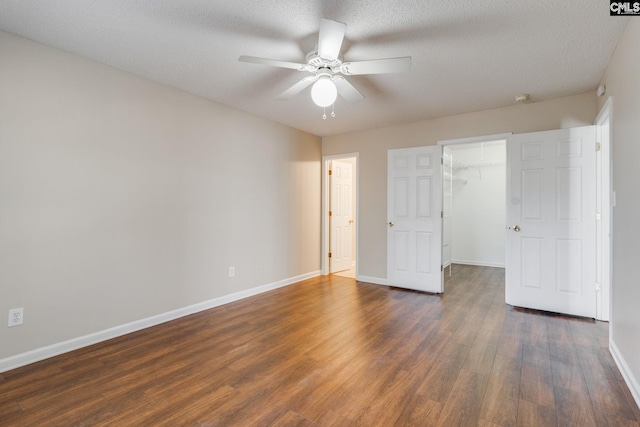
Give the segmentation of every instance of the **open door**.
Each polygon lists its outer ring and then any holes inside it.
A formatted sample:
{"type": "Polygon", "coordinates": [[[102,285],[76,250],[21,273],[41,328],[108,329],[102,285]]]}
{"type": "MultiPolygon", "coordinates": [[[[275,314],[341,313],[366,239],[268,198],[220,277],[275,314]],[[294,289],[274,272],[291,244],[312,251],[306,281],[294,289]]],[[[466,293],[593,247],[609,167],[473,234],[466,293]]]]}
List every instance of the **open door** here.
{"type": "Polygon", "coordinates": [[[428,146],[415,148],[388,150],[388,177],[387,200],[388,205],[387,244],[387,285],[438,293],[443,292],[442,249],[441,205],[442,201],[441,168],[441,146],[428,146]]]}
{"type": "Polygon", "coordinates": [[[330,235],[330,273],[333,273],[345,270],[350,269],[352,265],[352,227],[354,222],[353,207],[353,168],[351,163],[336,160],[332,160],[331,163],[329,180],[330,182],[330,204],[329,213],[330,235]]]}
{"type": "Polygon", "coordinates": [[[596,314],[596,126],[513,135],[508,139],[507,210],[506,302],[511,305],[593,318],[596,314]]]}

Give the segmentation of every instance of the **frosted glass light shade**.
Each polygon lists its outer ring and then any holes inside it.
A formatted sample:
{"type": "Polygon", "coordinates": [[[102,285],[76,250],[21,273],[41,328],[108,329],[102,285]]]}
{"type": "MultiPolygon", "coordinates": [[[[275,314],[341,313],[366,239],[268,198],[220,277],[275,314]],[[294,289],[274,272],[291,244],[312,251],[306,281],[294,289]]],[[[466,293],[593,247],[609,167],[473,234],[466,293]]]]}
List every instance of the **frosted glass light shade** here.
{"type": "Polygon", "coordinates": [[[329,77],[320,77],[313,85],[311,91],[311,97],[315,104],[321,107],[327,107],[333,104],[337,97],[337,90],[335,85],[329,77]]]}

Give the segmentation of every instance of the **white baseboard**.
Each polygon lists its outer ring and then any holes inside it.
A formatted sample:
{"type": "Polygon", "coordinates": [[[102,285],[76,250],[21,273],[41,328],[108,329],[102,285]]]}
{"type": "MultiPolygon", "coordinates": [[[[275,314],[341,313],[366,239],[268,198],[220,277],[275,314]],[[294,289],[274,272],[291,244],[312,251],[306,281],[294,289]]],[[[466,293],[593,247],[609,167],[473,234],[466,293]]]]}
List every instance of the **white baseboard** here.
{"type": "Polygon", "coordinates": [[[501,268],[505,268],[505,264],[503,263],[497,263],[481,261],[462,260],[458,259],[455,259],[451,261],[451,263],[456,264],[460,264],[476,266],[495,267],[501,268]]]}
{"type": "Polygon", "coordinates": [[[640,384],[631,371],[628,365],[615,344],[613,340],[610,339],[609,344],[609,348],[610,352],[628,387],[638,407],[640,407],[640,384]]]}
{"type": "Polygon", "coordinates": [[[212,308],[226,304],[299,282],[320,275],[320,270],[301,275],[227,295],[205,301],[168,312],[135,321],[90,334],[36,349],[0,360],[0,373],[4,372],[52,357],[140,330],[212,308]]]}
{"type": "Polygon", "coordinates": [[[385,279],[361,275],[356,278],[357,281],[387,286],[387,280],[385,279]]]}

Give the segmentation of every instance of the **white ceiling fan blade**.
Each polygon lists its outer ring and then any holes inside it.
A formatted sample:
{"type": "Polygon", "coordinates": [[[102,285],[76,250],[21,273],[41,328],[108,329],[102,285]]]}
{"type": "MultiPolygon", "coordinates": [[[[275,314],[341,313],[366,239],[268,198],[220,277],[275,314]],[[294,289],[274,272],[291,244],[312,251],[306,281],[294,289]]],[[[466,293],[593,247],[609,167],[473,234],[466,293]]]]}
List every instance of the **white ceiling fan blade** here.
{"type": "Polygon", "coordinates": [[[338,94],[346,100],[351,103],[355,103],[363,101],[365,98],[359,91],[344,78],[340,76],[336,76],[334,79],[334,83],[336,87],[338,94]]]}
{"type": "Polygon", "coordinates": [[[400,58],[392,58],[353,62],[345,62],[341,67],[341,73],[348,75],[378,74],[391,73],[400,73],[409,72],[411,68],[411,57],[402,57],[400,58]]]}
{"type": "Polygon", "coordinates": [[[321,19],[320,22],[318,49],[318,55],[322,58],[326,60],[332,61],[338,58],[340,50],[346,30],[346,24],[326,19],[321,19]]]}
{"type": "Polygon", "coordinates": [[[306,69],[306,64],[302,64],[283,61],[269,59],[257,57],[249,56],[240,56],[239,61],[243,62],[260,64],[273,66],[283,68],[293,69],[303,71],[306,69]]]}
{"type": "Polygon", "coordinates": [[[314,82],[317,79],[316,76],[308,76],[299,81],[292,86],[281,93],[274,99],[281,100],[287,100],[291,98],[299,93],[314,82]]]}

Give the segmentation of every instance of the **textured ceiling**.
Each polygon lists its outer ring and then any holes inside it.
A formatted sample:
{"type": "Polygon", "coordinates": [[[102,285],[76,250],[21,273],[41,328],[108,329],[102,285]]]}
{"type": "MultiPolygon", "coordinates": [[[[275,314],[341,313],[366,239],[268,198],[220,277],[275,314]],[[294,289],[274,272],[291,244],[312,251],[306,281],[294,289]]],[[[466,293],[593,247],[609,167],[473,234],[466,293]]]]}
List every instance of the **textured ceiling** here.
{"type": "Polygon", "coordinates": [[[317,135],[329,135],[514,104],[515,94],[530,93],[532,101],[594,91],[629,18],[609,17],[608,3],[602,0],[344,0],[340,1],[302,0],[107,0],[1,0],[0,5],[0,29],[94,60],[317,135]],[[347,30],[342,52],[346,62],[411,55],[413,68],[409,74],[346,77],[367,97],[362,103],[350,104],[338,97],[335,118],[322,119],[322,110],[311,102],[308,88],[290,101],[277,101],[273,98],[308,73],[239,62],[238,56],[249,55],[302,63],[306,54],[315,48],[320,17],[347,23],[347,30]]]}

